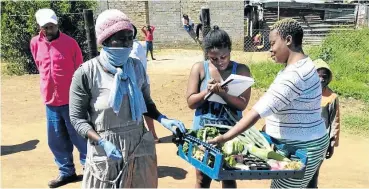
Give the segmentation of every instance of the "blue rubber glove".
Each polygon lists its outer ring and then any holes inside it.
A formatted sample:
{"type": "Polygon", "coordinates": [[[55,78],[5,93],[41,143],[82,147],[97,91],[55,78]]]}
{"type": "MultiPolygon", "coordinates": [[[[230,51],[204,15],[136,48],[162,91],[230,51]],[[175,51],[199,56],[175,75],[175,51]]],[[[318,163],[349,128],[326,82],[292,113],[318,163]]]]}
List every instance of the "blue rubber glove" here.
{"type": "Polygon", "coordinates": [[[163,115],[159,116],[158,121],[166,128],[175,134],[176,134],[176,132],[175,128],[172,127],[176,127],[180,129],[179,130],[183,133],[186,133],[186,130],[184,125],[181,121],[172,119],[168,119],[166,116],[163,115]]]}
{"type": "Polygon", "coordinates": [[[102,147],[106,153],[107,157],[113,160],[118,160],[122,159],[122,156],[120,152],[115,145],[108,141],[104,139],[100,139],[98,142],[98,145],[102,147]]]}

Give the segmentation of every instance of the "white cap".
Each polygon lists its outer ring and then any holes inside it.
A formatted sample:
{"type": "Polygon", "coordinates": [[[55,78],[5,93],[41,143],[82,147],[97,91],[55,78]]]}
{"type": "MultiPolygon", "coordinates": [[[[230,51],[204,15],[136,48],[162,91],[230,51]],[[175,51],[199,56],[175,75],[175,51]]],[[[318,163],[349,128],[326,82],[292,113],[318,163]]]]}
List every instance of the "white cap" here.
{"type": "Polygon", "coordinates": [[[50,9],[46,8],[42,9],[39,9],[35,14],[36,20],[37,22],[41,27],[47,24],[48,23],[58,24],[57,17],[54,11],[50,9]]]}

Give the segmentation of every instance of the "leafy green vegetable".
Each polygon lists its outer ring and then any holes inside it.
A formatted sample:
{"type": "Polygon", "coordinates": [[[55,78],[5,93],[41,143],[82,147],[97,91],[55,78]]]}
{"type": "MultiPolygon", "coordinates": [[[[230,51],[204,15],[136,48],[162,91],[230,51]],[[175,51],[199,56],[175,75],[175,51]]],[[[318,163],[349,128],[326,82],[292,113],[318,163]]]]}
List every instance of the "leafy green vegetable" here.
{"type": "Polygon", "coordinates": [[[223,146],[222,149],[223,154],[228,155],[236,155],[242,153],[244,149],[244,144],[240,139],[236,138],[235,138],[231,140],[226,142],[223,146]]]}
{"type": "Polygon", "coordinates": [[[289,159],[277,153],[272,150],[266,149],[261,149],[251,144],[249,144],[248,146],[247,144],[248,151],[253,155],[257,157],[266,161],[266,160],[270,159],[274,159],[280,161],[290,161],[289,159]]]}
{"type": "Polygon", "coordinates": [[[186,142],[184,142],[182,149],[184,153],[187,153],[188,152],[189,144],[186,142]]]}
{"type": "Polygon", "coordinates": [[[234,157],[230,156],[228,156],[224,158],[224,161],[228,166],[233,167],[237,164],[237,162],[234,157]]]}
{"type": "Polygon", "coordinates": [[[287,161],[287,162],[291,161],[291,160],[280,154],[276,152],[272,151],[270,151],[269,153],[268,151],[267,158],[269,159],[273,159],[279,161],[287,161]]]}
{"type": "Polygon", "coordinates": [[[203,141],[205,141],[209,139],[214,138],[219,135],[219,132],[217,128],[213,127],[205,127],[197,131],[196,136],[199,139],[203,141]]]}

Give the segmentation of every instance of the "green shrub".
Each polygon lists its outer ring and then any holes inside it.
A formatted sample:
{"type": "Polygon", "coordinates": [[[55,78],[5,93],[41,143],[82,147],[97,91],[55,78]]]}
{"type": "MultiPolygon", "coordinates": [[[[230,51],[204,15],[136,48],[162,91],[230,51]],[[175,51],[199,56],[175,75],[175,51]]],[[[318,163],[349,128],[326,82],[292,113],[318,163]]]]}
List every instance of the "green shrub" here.
{"type": "Polygon", "coordinates": [[[96,2],[92,1],[1,1],[1,44],[2,48],[1,51],[2,61],[8,62],[7,63],[5,71],[12,75],[20,75],[26,73],[36,73],[38,72],[35,66],[30,50],[29,43],[32,37],[38,34],[38,29],[34,14],[39,8],[50,8],[55,11],[59,19],[59,27],[61,31],[74,38],[79,43],[84,55],[88,52],[85,33],[83,15],[83,9],[95,9],[96,2]]]}

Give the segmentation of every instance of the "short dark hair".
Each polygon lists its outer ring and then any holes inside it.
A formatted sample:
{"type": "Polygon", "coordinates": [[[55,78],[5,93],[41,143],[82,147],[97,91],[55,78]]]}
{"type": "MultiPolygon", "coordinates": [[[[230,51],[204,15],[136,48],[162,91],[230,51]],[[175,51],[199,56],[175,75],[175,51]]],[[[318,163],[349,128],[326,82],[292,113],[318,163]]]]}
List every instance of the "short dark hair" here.
{"type": "Polygon", "coordinates": [[[133,38],[136,39],[137,33],[137,29],[134,24],[132,24],[133,30],[133,38]]]}
{"type": "Polygon", "coordinates": [[[276,22],[271,28],[271,30],[277,30],[282,39],[287,39],[285,38],[289,35],[292,36],[292,40],[294,45],[298,47],[302,45],[303,35],[303,30],[300,24],[295,20],[291,18],[287,18],[276,22]]]}
{"type": "Polygon", "coordinates": [[[232,44],[231,40],[228,34],[224,30],[220,29],[219,28],[217,25],[215,25],[212,30],[208,33],[204,39],[203,45],[206,53],[210,50],[213,49],[218,49],[227,48],[230,50],[231,50],[232,44]]]}
{"type": "Polygon", "coordinates": [[[183,14],[183,18],[188,18],[188,15],[187,14],[183,14]]]}

